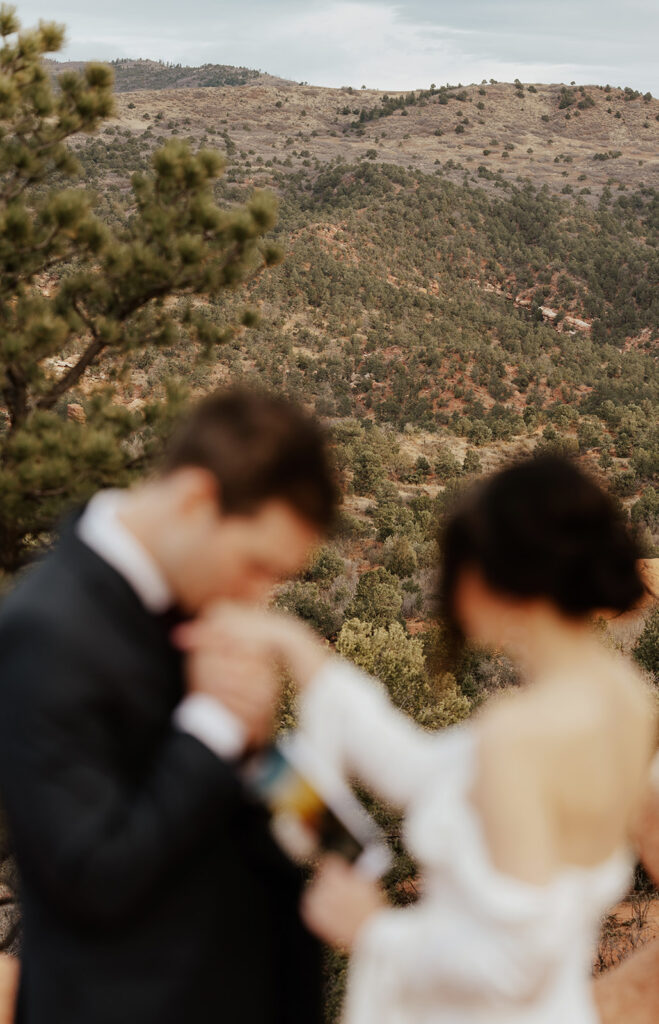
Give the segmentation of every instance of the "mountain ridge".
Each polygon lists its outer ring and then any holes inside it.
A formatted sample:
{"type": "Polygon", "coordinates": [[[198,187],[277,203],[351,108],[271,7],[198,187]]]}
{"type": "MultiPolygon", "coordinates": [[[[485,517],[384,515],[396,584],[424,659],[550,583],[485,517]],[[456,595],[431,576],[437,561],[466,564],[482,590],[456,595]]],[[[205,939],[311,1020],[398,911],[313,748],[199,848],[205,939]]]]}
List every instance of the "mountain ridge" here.
{"type": "MultiPolygon", "coordinates": [[[[115,80],[115,91],[119,93],[152,89],[176,89],[225,86],[239,86],[251,81],[285,81],[259,71],[240,66],[207,63],[203,65],[191,66],[145,58],[118,58],[106,63],[113,69],[115,80]]],[[[48,59],[44,62],[50,74],[54,77],[67,71],[80,71],[86,66],[87,61],[54,60],[48,59]]]]}

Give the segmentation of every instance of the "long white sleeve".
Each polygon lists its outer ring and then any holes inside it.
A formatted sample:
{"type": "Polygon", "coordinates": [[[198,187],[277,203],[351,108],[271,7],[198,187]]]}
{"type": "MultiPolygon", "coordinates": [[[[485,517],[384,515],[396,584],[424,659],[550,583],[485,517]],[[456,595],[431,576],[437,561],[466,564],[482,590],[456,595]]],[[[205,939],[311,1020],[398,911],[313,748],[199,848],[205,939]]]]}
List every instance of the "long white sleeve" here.
{"type": "Polygon", "coordinates": [[[381,684],[339,657],[332,657],[325,664],[303,695],[300,707],[300,727],[320,756],[343,775],[363,782],[375,794],[401,808],[407,806],[441,769],[443,761],[443,735],[424,731],[391,704],[381,684]]]}

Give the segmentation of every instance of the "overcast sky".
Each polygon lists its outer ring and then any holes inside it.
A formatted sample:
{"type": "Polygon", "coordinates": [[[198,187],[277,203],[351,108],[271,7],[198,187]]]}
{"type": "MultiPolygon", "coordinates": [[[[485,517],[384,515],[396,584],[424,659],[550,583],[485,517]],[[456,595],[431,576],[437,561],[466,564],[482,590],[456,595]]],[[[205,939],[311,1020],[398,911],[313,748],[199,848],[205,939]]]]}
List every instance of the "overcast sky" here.
{"type": "Polygon", "coordinates": [[[26,0],[17,6],[24,25],[42,18],[59,20],[68,26],[67,57],[74,59],[110,59],[118,57],[144,57],[188,64],[217,63],[249,66],[286,78],[327,86],[351,85],[385,89],[421,88],[431,84],[480,82],[483,78],[510,81],[517,77],[526,82],[567,82],[626,85],[659,95],[659,0],[412,0],[404,3],[386,0],[115,0],[110,4],[92,3],[88,0],[26,0]]]}

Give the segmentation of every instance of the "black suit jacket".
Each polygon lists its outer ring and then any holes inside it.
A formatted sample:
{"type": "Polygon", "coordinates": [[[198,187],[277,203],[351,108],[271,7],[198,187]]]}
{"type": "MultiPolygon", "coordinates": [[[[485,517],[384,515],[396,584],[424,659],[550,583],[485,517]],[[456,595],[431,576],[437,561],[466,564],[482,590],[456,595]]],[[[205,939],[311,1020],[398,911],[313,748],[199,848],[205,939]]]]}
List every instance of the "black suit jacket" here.
{"type": "Polygon", "coordinates": [[[147,612],[126,582],[69,531],[54,551],[17,586],[0,610],[0,787],[10,823],[22,878],[23,940],[18,1020],[22,1024],[313,1024],[320,1019],[319,949],[298,918],[300,875],[272,842],[265,812],[250,799],[233,767],[215,756],[199,740],[171,728],[171,713],[183,695],[180,658],[169,643],[167,624],[147,612]]]}

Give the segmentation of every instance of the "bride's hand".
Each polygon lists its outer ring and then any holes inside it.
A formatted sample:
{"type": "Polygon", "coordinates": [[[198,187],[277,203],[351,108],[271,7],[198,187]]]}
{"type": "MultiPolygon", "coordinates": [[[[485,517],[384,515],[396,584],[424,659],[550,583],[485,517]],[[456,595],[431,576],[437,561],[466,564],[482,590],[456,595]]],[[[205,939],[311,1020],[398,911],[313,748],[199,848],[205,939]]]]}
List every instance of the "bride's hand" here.
{"type": "Polygon", "coordinates": [[[324,941],[340,949],[348,951],[352,948],[360,931],[371,918],[387,906],[383,893],[377,884],[361,875],[342,858],[334,854],[325,858],[315,878],[306,890],[302,902],[302,916],[309,929],[324,941]]]}
{"type": "Polygon", "coordinates": [[[303,686],[309,682],[329,656],[328,648],[302,621],[287,614],[260,609],[255,607],[224,602],[208,609],[200,619],[179,627],[175,633],[175,641],[180,648],[189,652],[204,652],[230,657],[240,657],[246,654],[279,663],[289,670],[296,684],[303,686]]]}

